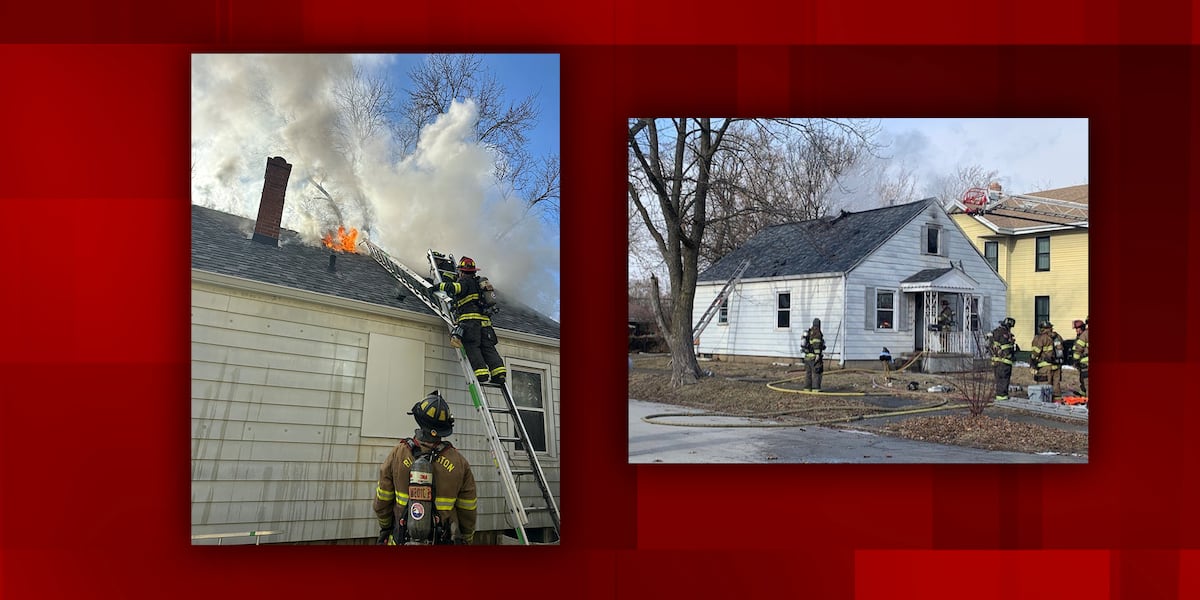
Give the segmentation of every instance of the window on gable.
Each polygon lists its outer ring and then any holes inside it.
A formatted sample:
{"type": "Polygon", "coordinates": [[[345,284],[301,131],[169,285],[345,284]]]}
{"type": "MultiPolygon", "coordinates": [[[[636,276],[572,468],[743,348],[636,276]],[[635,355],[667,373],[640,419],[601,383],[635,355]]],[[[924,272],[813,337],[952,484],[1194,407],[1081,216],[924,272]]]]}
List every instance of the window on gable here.
{"type": "Polygon", "coordinates": [[[892,290],[876,290],[876,315],[875,320],[877,329],[895,329],[895,292],[892,290]]]}
{"type": "Polygon", "coordinates": [[[717,320],[718,325],[728,325],[728,296],[721,302],[718,309],[717,320]]]}
{"type": "Polygon", "coordinates": [[[984,241],[984,255],[986,260],[995,272],[999,272],[998,265],[998,242],[992,241],[984,241]]]}
{"type": "Polygon", "coordinates": [[[941,237],[942,232],[940,227],[935,225],[929,225],[925,227],[924,253],[937,255],[941,253],[941,249],[942,241],[941,237]]]}
{"type": "Polygon", "coordinates": [[[790,292],[777,292],[777,328],[790,328],[790,292]]]}
{"type": "Polygon", "coordinates": [[[1050,271],[1050,236],[1036,237],[1036,259],[1035,270],[1040,272],[1045,271],[1050,271]]]}

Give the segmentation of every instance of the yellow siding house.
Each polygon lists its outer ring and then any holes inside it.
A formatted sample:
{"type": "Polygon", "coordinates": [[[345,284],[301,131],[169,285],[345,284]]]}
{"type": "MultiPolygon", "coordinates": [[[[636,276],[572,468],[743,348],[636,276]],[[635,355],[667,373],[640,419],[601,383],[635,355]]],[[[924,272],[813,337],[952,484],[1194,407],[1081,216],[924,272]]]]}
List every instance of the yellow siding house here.
{"type": "Polygon", "coordinates": [[[1087,218],[1088,188],[1087,184],[1015,196],[986,212],[970,214],[960,202],[950,210],[951,217],[1007,284],[1007,304],[1009,315],[1018,322],[1014,330],[1019,345],[1027,347],[1035,335],[1036,323],[1047,319],[1054,323],[1056,331],[1069,341],[1075,337],[1071,322],[1088,316],[1088,223],[1087,218]],[[1082,210],[1063,210],[1067,204],[1082,206],[1082,210]],[[1060,204],[1038,203],[1038,199],[1060,201],[1060,204]]]}

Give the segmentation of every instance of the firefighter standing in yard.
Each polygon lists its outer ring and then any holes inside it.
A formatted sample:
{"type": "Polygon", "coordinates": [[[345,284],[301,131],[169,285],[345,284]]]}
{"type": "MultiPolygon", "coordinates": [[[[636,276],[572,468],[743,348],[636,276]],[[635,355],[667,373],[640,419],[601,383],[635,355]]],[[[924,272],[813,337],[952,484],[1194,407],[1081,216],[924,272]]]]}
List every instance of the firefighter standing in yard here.
{"type": "Polygon", "coordinates": [[[504,384],[507,373],[502,358],[496,350],[497,338],[489,315],[484,312],[481,301],[483,290],[480,279],[476,277],[477,268],[474,260],[464,256],[457,265],[458,275],[457,281],[439,283],[437,287],[452,297],[457,314],[456,328],[450,343],[456,348],[464,348],[476,378],[481,383],[504,384]]]}
{"type": "Polygon", "coordinates": [[[823,370],[823,353],[825,346],[819,318],[814,318],[811,328],[805,332],[801,349],[804,354],[805,372],[805,390],[819,391],[821,387],[821,382],[823,370]]]}
{"type": "Polygon", "coordinates": [[[993,363],[995,379],[995,401],[1008,400],[1008,392],[1012,372],[1013,356],[1016,350],[1015,345],[1015,339],[1010,329],[1015,325],[1015,320],[1007,316],[989,335],[990,341],[991,359],[993,363]]]}
{"type": "Polygon", "coordinates": [[[452,444],[444,439],[453,433],[453,417],[446,401],[435,391],[414,405],[411,412],[418,425],[413,438],[402,439],[392,450],[381,466],[373,508],[377,516],[380,529],[377,544],[384,545],[421,544],[468,544],[472,542],[477,519],[476,506],[477,500],[475,480],[469,463],[452,444]],[[412,532],[427,532],[430,539],[414,539],[412,532]]]}
{"type": "Polygon", "coordinates": [[[1079,373],[1081,392],[1086,398],[1087,394],[1088,364],[1089,338],[1088,330],[1090,318],[1083,321],[1075,320],[1073,325],[1077,336],[1073,346],[1072,353],[1075,365],[1079,373]]]}
{"type": "Polygon", "coordinates": [[[1064,361],[1063,338],[1053,330],[1053,324],[1048,321],[1042,321],[1039,325],[1039,334],[1032,340],[1030,358],[1034,381],[1040,383],[1048,383],[1052,388],[1052,400],[1061,400],[1061,366],[1064,361]]]}

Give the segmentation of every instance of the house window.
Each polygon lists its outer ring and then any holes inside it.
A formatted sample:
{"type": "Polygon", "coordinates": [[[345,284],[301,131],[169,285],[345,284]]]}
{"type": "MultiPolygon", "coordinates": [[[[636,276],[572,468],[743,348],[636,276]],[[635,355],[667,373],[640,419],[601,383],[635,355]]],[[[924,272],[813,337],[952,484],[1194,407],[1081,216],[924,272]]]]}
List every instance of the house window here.
{"type": "Polygon", "coordinates": [[[998,242],[992,241],[984,241],[984,253],[985,259],[994,271],[998,272],[998,242]]]}
{"type": "Polygon", "coordinates": [[[876,290],[876,314],[875,321],[877,329],[895,329],[895,292],[891,290],[876,290]]]}
{"type": "Polygon", "coordinates": [[[925,228],[925,253],[936,255],[940,254],[941,244],[941,227],[930,225],[925,228]]]}
{"type": "Polygon", "coordinates": [[[980,331],[980,300],[977,296],[970,299],[970,320],[968,326],[970,331],[980,331]]]}
{"type": "MultiPolygon", "coordinates": [[[[521,364],[514,364],[510,361],[510,382],[512,396],[532,446],[536,452],[547,452],[547,441],[550,436],[547,428],[552,421],[548,416],[550,412],[547,402],[549,395],[545,385],[547,378],[547,369],[541,369],[521,364]]],[[[517,443],[517,449],[523,449],[523,444],[517,443]]]]}
{"type": "Polygon", "coordinates": [[[727,297],[721,301],[718,309],[717,320],[718,325],[728,325],[728,297],[727,297]]]}
{"type": "Polygon", "coordinates": [[[1035,316],[1033,327],[1035,336],[1040,333],[1037,328],[1037,324],[1050,319],[1050,296],[1036,296],[1035,299],[1034,316],[1035,316]]]}
{"type": "Polygon", "coordinates": [[[1050,271],[1050,238],[1047,236],[1036,238],[1036,271],[1050,271]]]}
{"type": "Polygon", "coordinates": [[[777,328],[790,328],[790,292],[777,292],[777,328]]]}

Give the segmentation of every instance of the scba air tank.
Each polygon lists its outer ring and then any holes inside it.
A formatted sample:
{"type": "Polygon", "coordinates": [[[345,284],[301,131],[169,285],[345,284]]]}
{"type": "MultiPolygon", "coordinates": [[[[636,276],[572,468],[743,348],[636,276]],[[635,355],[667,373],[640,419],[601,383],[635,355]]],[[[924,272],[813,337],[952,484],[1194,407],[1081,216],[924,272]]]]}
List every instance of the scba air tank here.
{"type": "Polygon", "coordinates": [[[407,543],[414,544],[430,544],[434,542],[436,511],[433,500],[433,475],[431,459],[431,454],[426,453],[416,457],[410,471],[408,514],[406,521],[407,543]]]}

